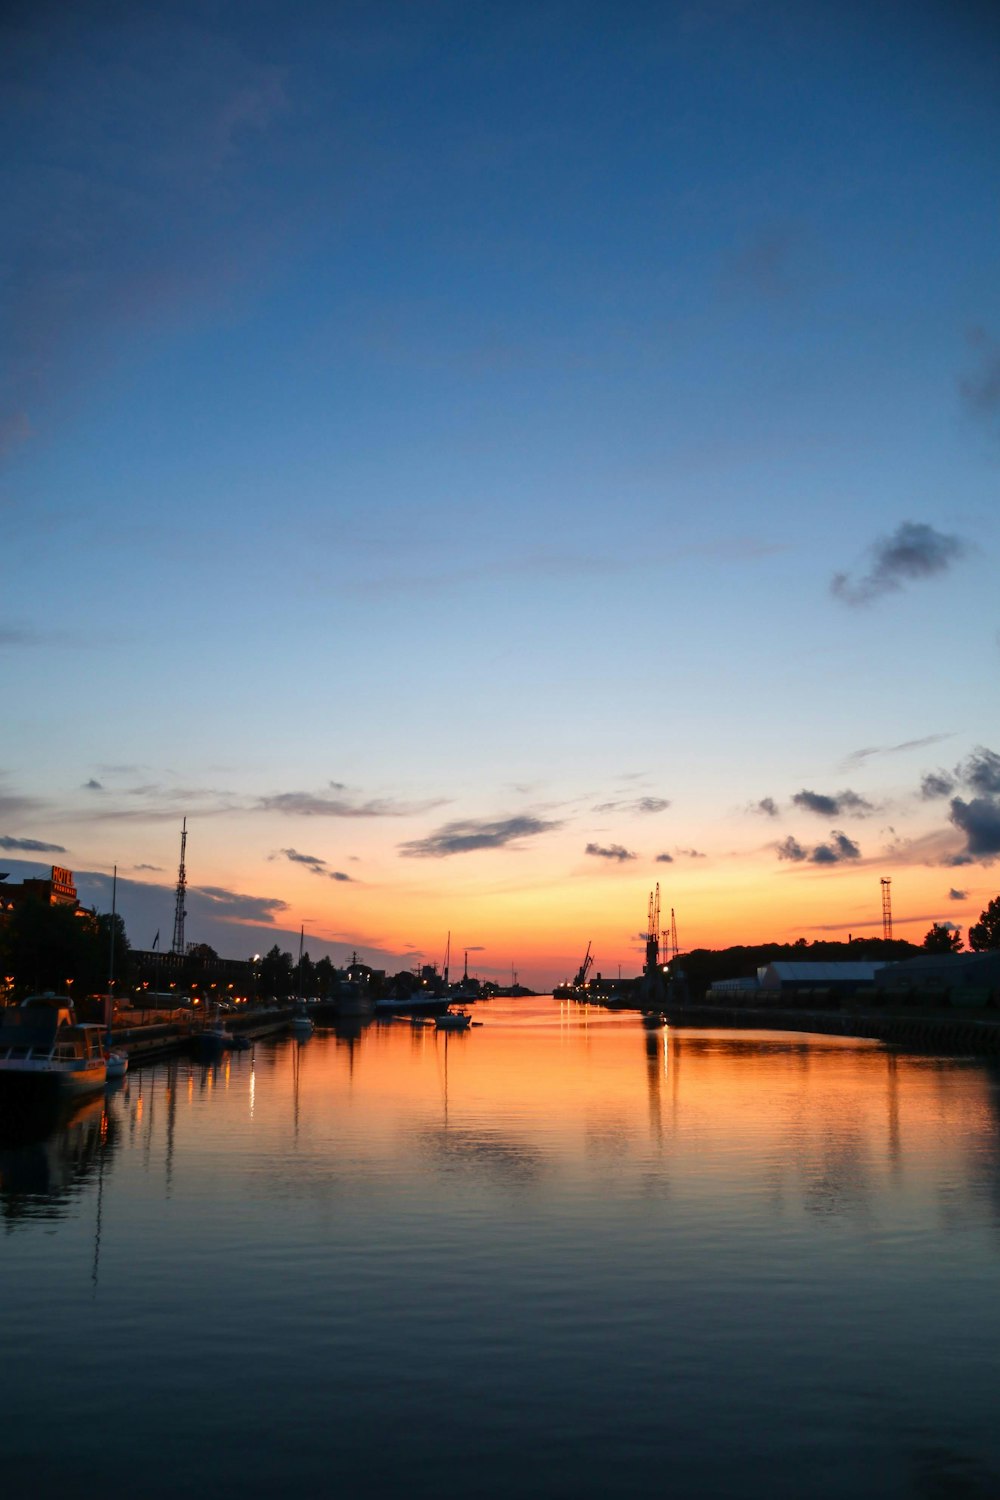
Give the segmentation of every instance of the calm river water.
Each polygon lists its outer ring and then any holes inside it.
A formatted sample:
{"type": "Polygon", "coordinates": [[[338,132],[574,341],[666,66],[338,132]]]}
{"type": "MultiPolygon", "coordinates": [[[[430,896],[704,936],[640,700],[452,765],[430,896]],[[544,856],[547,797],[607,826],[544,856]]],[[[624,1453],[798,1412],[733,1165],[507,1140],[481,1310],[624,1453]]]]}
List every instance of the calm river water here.
{"type": "Polygon", "coordinates": [[[42,1143],[0,1143],[0,1383],[4,1493],[85,1496],[110,1485],[146,1497],[304,1495],[432,1497],[763,1496],[994,1497],[1000,1493],[997,1379],[1000,1338],[1000,1086],[988,1064],[892,1054],[876,1044],[794,1034],[643,1029],[638,1019],[539,999],[477,1006],[481,1027],[453,1036],[397,1020],[348,1036],[266,1041],[210,1070],[183,1060],[146,1069],[42,1143]]]}

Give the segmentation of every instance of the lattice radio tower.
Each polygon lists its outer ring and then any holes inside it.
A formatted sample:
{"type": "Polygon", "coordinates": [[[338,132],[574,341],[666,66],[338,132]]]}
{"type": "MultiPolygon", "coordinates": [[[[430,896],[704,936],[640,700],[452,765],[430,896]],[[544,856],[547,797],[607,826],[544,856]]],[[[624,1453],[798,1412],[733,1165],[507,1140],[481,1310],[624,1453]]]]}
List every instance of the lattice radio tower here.
{"type": "Polygon", "coordinates": [[[891,888],[891,876],[881,878],[883,940],[892,940],[891,888]]]}
{"type": "Polygon", "coordinates": [[[181,849],[176,892],[175,915],[173,939],[171,952],[182,956],[185,952],[185,937],[184,928],[186,912],[185,908],[186,884],[185,854],[186,850],[186,817],[182,825],[181,849]]]}

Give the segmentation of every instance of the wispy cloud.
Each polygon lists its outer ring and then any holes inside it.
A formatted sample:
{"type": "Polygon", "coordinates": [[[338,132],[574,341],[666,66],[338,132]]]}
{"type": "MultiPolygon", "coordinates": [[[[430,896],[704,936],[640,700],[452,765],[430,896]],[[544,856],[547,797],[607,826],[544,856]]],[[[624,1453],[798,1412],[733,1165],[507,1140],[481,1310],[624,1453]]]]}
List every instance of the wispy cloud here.
{"type": "Polygon", "coordinates": [[[849,815],[865,817],[875,810],[872,804],[851,790],[846,790],[833,795],[823,794],[804,789],[792,797],[792,804],[826,818],[849,815]]]}
{"type": "Polygon", "coordinates": [[[104,789],[103,784],[94,778],[90,778],[87,782],[83,784],[83,789],[91,791],[103,791],[104,789]]]}
{"type": "Polygon", "coordinates": [[[398,847],[404,857],[427,858],[439,858],[481,850],[517,847],[520,840],[533,837],[560,828],[563,823],[528,815],[521,815],[493,820],[462,820],[451,822],[426,837],[405,842],[398,847]]]}
{"type": "Polygon", "coordinates": [[[920,789],[920,797],[926,801],[944,798],[951,795],[955,788],[954,778],[945,771],[938,771],[925,774],[922,779],[920,789]]]}
{"type": "Polygon", "coordinates": [[[953,737],[951,732],[934,734],[888,746],[878,746],[866,747],[853,752],[844,758],[843,766],[847,767],[861,764],[868,759],[873,757],[899,754],[916,749],[925,748],[953,737]]]}
{"type": "Polygon", "coordinates": [[[190,887],[188,894],[189,904],[203,905],[209,916],[227,921],[273,924],[277,915],[289,909],[288,903],[278,898],[253,896],[214,886],[190,887]]]}
{"type": "Polygon", "coordinates": [[[666,810],[671,805],[669,800],[660,797],[644,796],[637,799],[605,802],[595,806],[593,810],[598,813],[625,813],[632,812],[646,815],[657,814],[666,810]]]}
{"type": "Polygon", "coordinates": [[[855,580],[843,572],[835,574],[831,584],[831,592],[845,603],[852,605],[866,605],[887,594],[897,592],[907,584],[943,574],[968,550],[965,542],[957,536],[939,532],[925,523],[903,522],[890,537],[879,539],[870,550],[870,566],[855,580]]]}
{"type": "Polygon", "coordinates": [[[770,797],[764,797],[750,807],[752,811],[771,818],[776,818],[779,814],[779,809],[774,799],[770,797]]]}
{"type": "Polygon", "coordinates": [[[635,860],[638,855],[619,844],[614,844],[603,846],[593,843],[588,843],[584,851],[587,855],[614,862],[623,862],[635,860]]]}
{"type": "Polygon", "coordinates": [[[669,853],[663,852],[655,855],[655,862],[670,863],[674,863],[674,857],[669,853]]]}
{"type": "Polygon", "coordinates": [[[0,624],[0,648],[35,647],[47,642],[50,638],[33,629],[6,624],[0,624]]]}
{"type": "Polygon", "coordinates": [[[987,426],[996,436],[1000,436],[1000,343],[980,327],[970,333],[970,343],[977,355],[977,366],[973,372],[960,380],[959,387],[963,401],[970,415],[987,426]]]}
{"type": "Polygon", "coordinates": [[[261,797],[255,805],[257,810],[292,815],[352,819],[408,817],[426,812],[443,804],[443,798],[409,803],[387,798],[373,798],[361,800],[338,794],[344,790],[339,784],[333,784],[335,795],[300,792],[288,792],[261,797]]]}
{"type": "Polygon", "coordinates": [[[3,835],[0,839],[0,848],[10,852],[16,851],[40,853],[55,853],[64,854],[68,851],[62,846],[29,838],[19,838],[3,835]]]}
{"type": "MultiPolygon", "coordinates": [[[[328,862],[317,856],[300,853],[293,848],[279,850],[280,855],[285,857],[290,862],[302,865],[314,874],[338,882],[351,882],[353,878],[343,872],[332,870],[328,867],[328,862]]],[[[270,860],[278,856],[271,855],[270,860]]]]}
{"type": "Polygon", "coordinates": [[[964,901],[967,897],[967,891],[953,887],[949,889],[948,896],[951,901],[964,901]]]}

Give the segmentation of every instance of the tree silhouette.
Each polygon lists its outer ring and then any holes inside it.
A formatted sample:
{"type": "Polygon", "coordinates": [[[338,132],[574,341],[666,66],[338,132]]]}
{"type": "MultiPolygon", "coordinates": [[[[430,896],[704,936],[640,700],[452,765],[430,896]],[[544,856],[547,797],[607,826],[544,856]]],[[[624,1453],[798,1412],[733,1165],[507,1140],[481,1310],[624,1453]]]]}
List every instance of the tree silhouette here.
{"type": "Polygon", "coordinates": [[[964,947],[959,931],[942,924],[935,923],[926,935],[923,941],[923,949],[931,954],[958,953],[964,947]]]}
{"type": "Polygon", "coordinates": [[[970,926],[968,933],[970,947],[975,951],[985,951],[1000,950],[1000,895],[991,900],[985,910],[981,912],[979,922],[970,926]]]}

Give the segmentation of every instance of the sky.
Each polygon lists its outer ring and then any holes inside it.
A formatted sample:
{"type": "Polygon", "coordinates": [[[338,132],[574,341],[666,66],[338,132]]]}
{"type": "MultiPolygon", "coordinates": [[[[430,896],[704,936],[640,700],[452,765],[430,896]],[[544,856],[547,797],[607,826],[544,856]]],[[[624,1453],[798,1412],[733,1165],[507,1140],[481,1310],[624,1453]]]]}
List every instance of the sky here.
{"type": "Polygon", "coordinates": [[[572,974],[592,941],[598,972],[637,972],[650,890],[675,914],[681,948],[881,933],[881,878],[892,878],[894,933],[919,942],[935,920],[966,929],[1000,887],[1000,253],[1000,15],[988,4],[556,3],[34,4],[5,6],[0,49],[0,317],[0,866],[15,880],[57,863],[74,869],[82,898],[109,910],[111,871],[132,945],[170,944],[182,818],[187,818],[188,938],[236,958],[272,947],[363,959],[391,970],[468,954],[470,973],[544,987],[572,974]]]}

